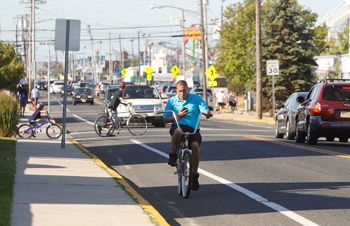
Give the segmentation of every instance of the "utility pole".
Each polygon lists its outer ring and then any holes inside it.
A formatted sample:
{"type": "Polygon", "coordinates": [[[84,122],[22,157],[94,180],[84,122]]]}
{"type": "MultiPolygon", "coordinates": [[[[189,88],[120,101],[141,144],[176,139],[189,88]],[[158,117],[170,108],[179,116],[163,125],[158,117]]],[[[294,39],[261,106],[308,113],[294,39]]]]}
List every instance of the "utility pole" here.
{"type": "Polygon", "coordinates": [[[139,85],[141,81],[141,72],[140,59],[141,61],[140,56],[140,39],[139,34],[140,36],[140,31],[138,31],[138,57],[139,71],[139,85]]]}
{"type": "MultiPolygon", "coordinates": [[[[208,44],[208,32],[209,34],[208,30],[207,15],[207,9],[208,1],[210,0],[204,0],[205,4],[204,2],[204,10],[203,8],[204,13],[204,17],[205,31],[205,43],[204,41],[205,45],[205,71],[208,70],[209,67],[208,54],[209,56],[208,47],[209,49],[208,44]]],[[[208,83],[208,78],[206,77],[207,78],[206,80],[208,83]]]]}
{"type": "Polygon", "coordinates": [[[225,0],[222,0],[221,3],[221,28],[222,30],[223,20],[223,4],[225,0]]]}
{"type": "Polygon", "coordinates": [[[185,50],[185,35],[184,18],[184,10],[180,10],[182,11],[182,18],[181,22],[182,32],[182,48],[183,46],[182,50],[183,66],[183,74],[185,82],[186,80],[186,67],[185,50]]]}
{"type": "Polygon", "coordinates": [[[203,78],[203,95],[205,103],[208,105],[207,94],[207,85],[205,71],[206,73],[205,64],[206,66],[205,57],[205,48],[204,31],[203,14],[203,4],[202,0],[200,0],[200,10],[201,32],[201,37],[202,55],[202,60],[203,78]]]}
{"type": "Polygon", "coordinates": [[[91,34],[90,25],[88,25],[88,32],[90,36],[90,37],[92,52],[93,67],[93,71],[94,75],[95,83],[97,83],[96,74],[96,69],[95,58],[93,46],[93,42],[91,34]]]}
{"type": "Polygon", "coordinates": [[[131,40],[132,48],[132,53],[133,67],[135,63],[134,55],[133,46],[133,41],[135,40],[131,39],[130,42],[131,40]]]}
{"type": "Polygon", "coordinates": [[[258,119],[262,119],[262,52],[261,31],[261,7],[260,0],[256,0],[256,64],[257,68],[256,81],[256,97],[257,95],[256,104],[256,115],[258,119]]]}
{"type": "Polygon", "coordinates": [[[121,42],[121,38],[119,33],[119,37],[120,51],[120,57],[121,71],[124,67],[123,60],[123,56],[121,42]]]}
{"type": "Polygon", "coordinates": [[[111,85],[112,83],[112,76],[113,70],[112,72],[113,63],[111,51],[111,33],[109,30],[109,81],[111,85]]]}

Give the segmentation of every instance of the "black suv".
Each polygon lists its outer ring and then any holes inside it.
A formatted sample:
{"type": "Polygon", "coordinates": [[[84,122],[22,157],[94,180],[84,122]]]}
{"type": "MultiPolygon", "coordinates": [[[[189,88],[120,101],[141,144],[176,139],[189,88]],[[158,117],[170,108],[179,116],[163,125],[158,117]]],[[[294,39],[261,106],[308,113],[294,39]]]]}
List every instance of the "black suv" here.
{"type": "Polygon", "coordinates": [[[326,137],[326,141],[334,141],[334,137],[338,137],[340,142],[347,142],[350,135],[350,86],[349,79],[324,79],[313,87],[308,94],[304,102],[300,104],[297,110],[296,123],[296,142],[301,143],[305,142],[305,136],[308,144],[317,144],[318,137],[326,137]]]}

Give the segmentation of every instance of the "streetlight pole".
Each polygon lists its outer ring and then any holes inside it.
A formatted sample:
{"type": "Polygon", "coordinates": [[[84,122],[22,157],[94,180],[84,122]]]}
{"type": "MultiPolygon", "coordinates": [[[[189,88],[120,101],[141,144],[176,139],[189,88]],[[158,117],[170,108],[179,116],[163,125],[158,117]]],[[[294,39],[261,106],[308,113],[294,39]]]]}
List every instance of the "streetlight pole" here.
{"type": "Polygon", "coordinates": [[[202,0],[200,0],[200,10],[201,14],[200,18],[201,24],[200,22],[201,30],[201,36],[202,54],[202,60],[203,78],[203,95],[205,103],[208,105],[207,94],[207,85],[205,73],[206,71],[205,66],[206,64],[205,59],[205,49],[204,32],[203,14],[203,7],[202,0]]]}
{"type": "MultiPolygon", "coordinates": [[[[200,14],[200,12],[190,10],[177,7],[173,6],[163,5],[152,5],[151,4],[150,9],[159,8],[159,9],[167,7],[170,8],[174,8],[182,11],[182,38],[183,54],[182,52],[183,60],[183,70],[184,80],[186,80],[185,69],[186,71],[185,54],[185,41],[184,34],[185,36],[184,23],[184,11],[190,12],[193,13],[200,14]]],[[[202,40],[203,42],[203,39],[202,40]]]]}
{"type": "Polygon", "coordinates": [[[258,119],[262,119],[262,52],[261,31],[261,17],[260,19],[261,13],[261,7],[260,0],[256,0],[256,65],[257,69],[256,82],[256,93],[257,97],[256,104],[256,115],[258,119]]]}

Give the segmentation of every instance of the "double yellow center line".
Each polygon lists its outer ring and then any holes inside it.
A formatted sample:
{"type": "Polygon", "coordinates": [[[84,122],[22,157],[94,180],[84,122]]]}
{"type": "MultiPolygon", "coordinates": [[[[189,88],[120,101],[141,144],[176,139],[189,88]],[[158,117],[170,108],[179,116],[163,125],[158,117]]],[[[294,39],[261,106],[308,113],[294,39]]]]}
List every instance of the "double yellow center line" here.
{"type": "Polygon", "coordinates": [[[320,153],[336,156],[350,159],[350,155],[338,152],[331,151],[315,148],[307,146],[300,145],[294,144],[287,142],[276,141],[276,140],[264,138],[253,136],[245,136],[245,138],[269,142],[281,145],[292,147],[300,149],[307,150],[320,153]]]}

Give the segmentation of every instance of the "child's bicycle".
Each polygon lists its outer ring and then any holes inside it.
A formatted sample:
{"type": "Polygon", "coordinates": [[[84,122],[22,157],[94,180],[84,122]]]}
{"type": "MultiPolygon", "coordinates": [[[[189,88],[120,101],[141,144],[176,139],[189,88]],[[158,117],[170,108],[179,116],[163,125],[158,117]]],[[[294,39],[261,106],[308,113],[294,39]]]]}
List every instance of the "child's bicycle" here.
{"type": "Polygon", "coordinates": [[[45,122],[39,125],[34,121],[33,121],[29,124],[23,124],[18,127],[17,131],[17,135],[22,138],[28,138],[35,137],[35,134],[39,134],[42,130],[46,128],[46,135],[51,139],[57,139],[61,136],[62,132],[62,130],[61,126],[55,123],[53,119],[51,119],[48,115],[48,120],[45,122]]]}
{"type": "MultiPolygon", "coordinates": [[[[135,114],[135,108],[130,106],[128,106],[129,113],[129,117],[124,117],[116,123],[115,118],[115,114],[113,111],[109,110],[107,114],[109,115],[103,115],[97,118],[94,123],[94,128],[96,132],[99,136],[104,137],[112,136],[114,131],[117,130],[118,135],[120,131],[126,126],[131,134],[135,136],[140,136],[144,134],[147,130],[147,123],[146,119],[142,116],[137,114],[135,114]]],[[[125,105],[127,104],[121,103],[125,105]]]]}
{"type": "MultiPolygon", "coordinates": [[[[192,133],[188,132],[184,132],[183,133],[181,129],[178,130],[182,134],[181,141],[180,145],[179,145],[177,153],[178,155],[176,169],[177,167],[177,171],[173,173],[178,175],[178,194],[184,196],[182,197],[187,198],[189,197],[192,185],[193,173],[193,169],[192,150],[189,148],[188,143],[189,136],[195,134],[199,123],[201,114],[199,114],[199,115],[195,129],[192,133]]],[[[166,111],[162,110],[157,113],[162,113],[171,112],[173,115],[175,119],[178,128],[180,128],[181,128],[178,122],[175,111],[170,110],[166,111]]]]}

